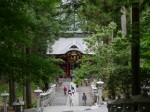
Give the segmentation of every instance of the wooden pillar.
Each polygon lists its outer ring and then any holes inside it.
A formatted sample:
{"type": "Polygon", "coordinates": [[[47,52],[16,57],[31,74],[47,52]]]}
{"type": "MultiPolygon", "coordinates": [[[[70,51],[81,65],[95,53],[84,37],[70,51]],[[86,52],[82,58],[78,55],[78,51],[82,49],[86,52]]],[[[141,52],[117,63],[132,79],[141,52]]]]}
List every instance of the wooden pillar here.
{"type": "Polygon", "coordinates": [[[66,62],[66,76],[67,78],[70,77],[70,66],[68,62],[66,62]]]}

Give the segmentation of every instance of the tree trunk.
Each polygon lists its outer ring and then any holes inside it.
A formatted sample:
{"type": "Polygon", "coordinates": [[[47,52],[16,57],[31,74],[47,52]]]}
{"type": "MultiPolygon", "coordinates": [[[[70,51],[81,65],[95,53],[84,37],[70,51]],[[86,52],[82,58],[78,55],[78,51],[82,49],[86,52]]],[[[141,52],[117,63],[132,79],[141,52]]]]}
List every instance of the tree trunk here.
{"type": "Polygon", "coordinates": [[[132,43],[131,54],[131,58],[132,74],[132,95],[139,95],[140,93],[140,26],[139,11],[139,0],[132,0],[132,43]]]}
{"type": "Polygon", "coordinates": [[[27,106],[26,104],[27,108],[31,108],[32,106],[32,96],[31,87],[31,83],[27,83],[26,86],[26,100],[27,106]]]}
{"type": "MultiPolygon", "coordinates": [[[[26,80],[26,84],[24,90],[25,95],[24,96],[26,103],[25,107],[27,108],[27,109],[32,107],[32,98],[31,85],[30,78],[27,82],[26,80]]],[[[26,48],[25,46],[25,54],[31,54],[31,48],[26,48]]]]}
{"type": "Polygon", "coordinates": [[[9,83],[9,97],[10,95],[9,100],[9,104],[11,107],[13,103],[16,99],[16,95],[15,92],[16,94],[15,88],[15,84],[12,78],[12,76],[10,76],[9,83]]]}
{"type": "Polygon", "coordinates": [[[24,105],[24,109],[27,109],[27,105],[26,96],[26,86],[23,86],[23,99],[25,103],[24,105]]]}

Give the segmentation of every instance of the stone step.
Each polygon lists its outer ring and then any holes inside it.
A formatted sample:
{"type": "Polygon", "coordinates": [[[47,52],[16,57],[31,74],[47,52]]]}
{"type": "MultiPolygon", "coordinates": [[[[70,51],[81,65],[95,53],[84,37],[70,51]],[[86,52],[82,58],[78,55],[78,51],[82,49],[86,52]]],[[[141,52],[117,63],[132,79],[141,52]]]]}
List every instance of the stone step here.
{"type": "Polygon", "coordinates": [[[99,106],[53,106],[45,107],[43,110],[43,112],[108,112],[107,107],[107,105],[103,105],[99,106]]]}
{"type": "Polygon", "coordinates": [[[56,90],[56,94],[52,103],[51,106],[57,106],[66,105],[68,95],[65,96],[63,91],[63,87],[66,86],[66,87],[71,83],[69,82],[64,82],[62,85],[57,87],[56,90]]]}
{"type": "Polygon", "coordinates": [[[81,110],[85,110],[87,108],[91,108],[87,106],[50,106],[48,107],[44,107],[44,108],[43,112],[73,112],[79,110],[77,111],[81,110]]]}

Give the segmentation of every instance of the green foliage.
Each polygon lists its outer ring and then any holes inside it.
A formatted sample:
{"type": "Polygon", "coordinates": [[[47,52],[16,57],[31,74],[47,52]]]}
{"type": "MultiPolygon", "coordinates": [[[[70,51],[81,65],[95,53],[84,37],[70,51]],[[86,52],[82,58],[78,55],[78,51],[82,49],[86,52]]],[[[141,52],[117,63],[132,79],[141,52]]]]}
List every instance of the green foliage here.
{"type": "Polygon", "coordinates": [[[116,29],[120,29],[121,25],[119,24],[121,23],[120,16],[120,12],[121,6],[124,6],[128,8],[130,5],[130,0],[125,0],[127,1],[121,0],[117,1],[111,0],[107,1],[107,0],[102,1],[98,0],[83,0],[78,2],[78,4],[80,4],[80,7],[78,9],[78,19],[80,22],[80,26],[83,31],[88,32],[86,31],[95,32],[95,27],[97,27],[97,25],[107,26],[111,21],[114,21],[117,25],[118,28],[116,29]]]}
{"type": "Polygon", "coordinates": [[[1,1],[1,10],[0,25],[2,26],[0,30],[1,41],[0,46],[1,51],[0,55],[1,59],[1,67],[1,73],[8,74],[13,74],[14,78],[20,81],[21,80],[27,80],[27,78],[30,82],[33,78],[32,75],[36,74],[40,74],[41,70],[46,69],[45,71],[48,71],[46,65],[44,69],[44,64],[46,64],[50,67],[49,70],[52,70],[48,73],[54,73],[54,70],[59,71],[59,67],[55,66],[54,62],[48,61],[53,64],[48,65],[45,60],[47,60],[45,56],[45,50],[47,47],[47,40],[52,41],[53,41],[55,36],[51,34],[53,34],[59,32],[58,29],[60,29],[59,26],[58,21],[60,20],[56,20],[54,19],[56,18],[51,15],[55,10],[56,12],[56,4],[60,1],[39,0],[37,1],[33,1],[23,2],[19,1],[17,2],[13,2],[1,1]],[[24,53],[27,46],[31,51],[32,49],[32,53],[28,55],[24,53]],[[52,66],[50,65],[54,65],[56,69],[52,68],[52,66]]]}
{"type": "Polygon", "coordinates": [[[111,74],[110,75],[108,79],[107,85],[109,92],[110,93],[115,96],[116,94],[120,95],[118,94],[125,93],[130,93],[131,91],[131,74],[130,69],[131,68],[127,67],[116,66],[114,72],[111,74]],[[128,86],[127,84],[128,82],[128,86]]]}
{"type": "Polygon", "coordinates": [[[130,59],[130,53],[129,49],[130,47],[129,40],[126,38],[120,37],[122,36],[120,31],[119,30],[116,36],[117,37],[112,38],[112,30],[113,32],[116,28],[117,27],[115,23],[111,22],[108,26],[100,26],[95,29],[96,33],[91,36],[93,37],[86,38],[85,41],[87,43],[88,47],[87,52],[92,52],[95,54],[91,56],[84,56],[81,61],[81,66],[80,68],[75,70],[75,74],[77,74],[77,79],[83,79],[87,77],[89,77],[94,78],[98,80],[99,79],[103,80],[107,86],[106,87],[112,95],[118,94],[124,92],[129,92],[131,88],[131,80],[130,67],[128,67],[130,59]],[[109,40],[109,45],[104,42],[105,38],[109,40]],[[129,85],[127,87],[126,84],[127,81],[129,85]]]}
{"type": "Polygon", "coordinates": [[[141,15],[141,32],[142,36],[149,36],[150,34],[150,22],[149,24],[150,18],[150,8],[148,7],[147,6],[146,10],[143,11],[141,15]]]}
{"type": "Polygon", "coordinates": [[[141,15],[141,36],[142,34],[141,43],[141,70],[142,84],[146,84],[148,79],[150,78],[150,73],[149,75],[150,67],[150,21],[149,23],[150,19],[150,9],[149,7],[145,7],[145,11],[144,9],[141,15]]]}
{"type": "Polygon", "coordinates": [[[4,91],[8,92],[9,91],[8,84],[9,83],[2,83],[4,84],[0,84],[2,85],[0,89],[0,90],[1,95],[4,91]]]}
{"type": "MultiPolygon", "coordinates": [[[[121,32],[115,29],[120,29],[120,9],[123,4],[126,7],[128,12],[128,6],[130,6],[130,1],[128,0],[125,3],[124,0],[116,1],[111,0],[107,1],[91,0],[81,0],[71,1],[63,5],[60,0],[22,0],[15,1],[1,0],[0,3],[0,44],[0,74],[3,74],[7,80],[11,79],[23,85],[29,82],[34,82],[37,84],[43,84],[43,82],[53,82],[61,74],[64,72],[59,68],[59,64],[63,61],[61,60],[47,57],[45,54],[47,46],[47,42],[53,42],[58,39],[62,31],[72,29],[71,25],[75,22],[78,22],[77,27],[81,28],[83,31],[93,33],[92,37],[85,39],[88,47],[87,52],[94,53],[94,55],[84,56],[81,62],[80,68],[76,69],[75,73],[77,77],[75,82],[80,83],[87,77],[102,79],[107,85],[109,89],[111,94],[116,94],[116,92],[126,92],[130,91],[130,66],[129,62],[131,53],[129,51],[130,47],[129,40],[121,37],[121,32]],[[124,84],[128,82],[129,85],[124,84]],[[112,22],[110,21],[115,21],[116,23],[112,22]]],[[[141,44],[141,61],[142,75],[144,80],[149,76],[150,60],[149,62],[150,54],[150,40],[150,24],[149,20],[150,16],[149,2],[143,0],[141,3],[142,7],[141,22],[141,29],[142,33],[141,44]]],[[[129,18],[127,18],[127,22],[129,22],[129,18]]]]}
{"type": "MultiPolygon", "coordinates": [[[[130,40],[127,38],[123,38],[121,33],[122,32],[115,29],[121,29],[120,26],[121,28],[120,22],[121,24],[120,16],[121,18],[120,10],[122,6],[126,6],[127,26],[130,26],[129,21],[130,23],[130,8],[132,3],[133,2],[129,0],[125,1],[124,0],[116,1],[109,0],[109,1],[87,0],[83,0],[81,1],[77,1],[79,6],[77,10],[77,18],[80,22],[79,26],[83,31],[92,33],[93,35],[90,37],[85,39],[87,46],[88,46],[87,53],[95,53],[94,55],[90,56],[85,56],[81,61],[81,67],[77,69],[76,69],[75,73],[77,74],[77,79],[78,77],[77,83],[79,79],[83,79],[88,76],[97,78],[98,79],[100,78],[106,82],[107,86],[109,89],[111,94],[116,94],[116,92],[130,92],[131,90],[131,64],[128,62],[131,62],[130,44],[130,40]],[[110,21],[115,21],[116,24],[110,24],[109,25],[110,21]],[[129,85],[126,85],[125,82],[128,82],[129,85]]],[[[149,63],[150,49],[150,40],[149,36],[150,30],[149,26],[150,27],[149,23],[150,19],[149,8],[149,2],[145,0],[141,0],[140,3],[142,13],[141,16],[141,32],[142,36],[141,41],[141,67],[142,71],[141,73],[142,77],[142,81],[144,76],[144,80],[150,76],[148,75],[150,66],[149,63]]],[[[131,35],[131,30],[132,29],[128,28],[128,33],[126,37],[130,37],[131,35]]],[[[136,37],[133,43],[136,43],[136,37]]],[[[136,34],[134,35],[132,36],[136,36],[136,34]]]]}
{"type": "Polygon", "coordinates": [[[31,82],[33,82],[39,85],[40,84],[42,85],[43,82],[53,82],[57,78],[59,74],[63,74],[62,70],[60,69],[59,64],[63,61],[56,59],[47,57],[46,55],[47,41],[52,42],[56,39],[60,38],[59,37],[59,33],[60,33],[62,29],[61,27],[60,20],[55,17],[57,16],[53,14],[57,12],[57,7],[60,0],[30,0],[20,1],[22,0],[15,1],[11,1],[3,0],[1,1],[0,2],[0,15],[1,13],[0,20],[0,52],[0,75],[3,74],[4,78],[8,81],[16,82],[22,86],[25,86],[31,82]]]}

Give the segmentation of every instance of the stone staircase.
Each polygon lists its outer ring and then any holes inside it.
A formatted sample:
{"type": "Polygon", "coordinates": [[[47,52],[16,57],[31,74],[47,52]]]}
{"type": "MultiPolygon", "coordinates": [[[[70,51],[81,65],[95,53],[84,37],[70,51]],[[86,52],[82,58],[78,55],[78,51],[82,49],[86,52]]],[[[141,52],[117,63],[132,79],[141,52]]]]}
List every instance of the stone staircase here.
{"type": "Polygon", "coordinates": [[[68,87],[70,83],[71,82],[65,82],[67,81],[63,82],[63,84],[59,86],[59,84],[56,88],[56,93],[53,101],[51,105],[52,106],[61,106],[66,105],[68,95],[64,95],[63,90],[64,85],[65,86],[68,87]]]}
{"type": "Polygon", "coordinates": [[[44,107],[43,107],[40,109],[36,109],[29,111],[24,111],[27,112],[88,112],[86,111],[91,112],[108,112],[107,107],[106,105],[101,105],[100,107],[98,106],[90,106],[93,104],[93,100],[92,99],[90,87],[86,86],[81,86],[78,88],[75,87],[74,83],[71,82],[70,79],[64,79],[62,85],[57,85],[56,89],[56,93],[54,98],[50,106],[44,107]],[[68,94],[66,95],[64,95],[63,89],[65,85],[68,89],[70,85],[70,84],[74,86],[76,91],[74,95],[74,106],[69,106],[68,94]],[[84,91],[86,93],[88,98],[87,105],[88,106],[81,106],[83,105],[82,102],[82,95],[84,91]]]}
{"type": "Polygon", "coordinates": [[[71,80],[65,79],[62,85],[61,86],[57,86],[56,90],[56,94],[53,102],[51,106],[45,107],[44,106],[43,112],[88,112],[86,111],[91,112],[108,112],[106,105],[101,105],[100,107],[98,106],[91,106],[92,104],[92,98],[90,92],[91,91],[90,88],[86,87],[75,88],[76,92],[74,95],[74,106],[69,106],[68,94],[66,95],[65,96],[63,92],[63,88],[65,85],[68,89],[68,86],[70,86],[70,84],[74,86],[76,86],[71,82],[69,81],[71,80]],[[81,99],[83,91],[87,93],[88,99],[89,101],[87,103],[88,106],[82,106],[82,99],[81,99]]]}

